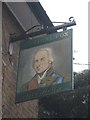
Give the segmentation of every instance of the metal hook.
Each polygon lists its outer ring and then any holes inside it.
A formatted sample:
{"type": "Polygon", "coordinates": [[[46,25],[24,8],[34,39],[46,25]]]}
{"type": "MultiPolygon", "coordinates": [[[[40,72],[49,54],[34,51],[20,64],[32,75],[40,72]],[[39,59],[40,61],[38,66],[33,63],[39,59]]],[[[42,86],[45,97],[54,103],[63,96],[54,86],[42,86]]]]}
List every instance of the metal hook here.
{"type": "Polygon", "coordinates": [[[69,19],[70,22],[74,22],[75,20],[73,16],[72,15],[69,19]]]}

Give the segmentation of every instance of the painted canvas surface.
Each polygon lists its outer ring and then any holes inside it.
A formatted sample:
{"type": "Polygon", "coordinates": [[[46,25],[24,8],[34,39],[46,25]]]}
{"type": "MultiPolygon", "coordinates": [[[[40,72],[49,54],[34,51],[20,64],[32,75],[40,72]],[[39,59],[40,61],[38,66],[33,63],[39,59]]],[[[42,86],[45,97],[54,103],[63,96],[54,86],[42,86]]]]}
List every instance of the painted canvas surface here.
{"type": "Polygon", "coordinates": [[[28,39],[21,43],[20,48],[20,52],[19,63],[17,79],[16,100],[16,102],[21,102],[26,101],[32,99],[37,99],[42,98],[42,97],[47,95],[54,94],[73,89],[72,69],[72,29],[65,31],[48,35],[31,39],[28,39]]]}

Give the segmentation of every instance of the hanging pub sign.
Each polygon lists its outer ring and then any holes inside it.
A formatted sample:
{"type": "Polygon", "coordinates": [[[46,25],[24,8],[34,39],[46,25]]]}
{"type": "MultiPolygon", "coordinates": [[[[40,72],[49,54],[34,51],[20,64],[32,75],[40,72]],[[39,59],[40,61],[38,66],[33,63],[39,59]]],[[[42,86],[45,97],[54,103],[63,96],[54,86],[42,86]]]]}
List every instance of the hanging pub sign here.
{"type": "Polygon", "coordinates": [[[30,39],[30,38],[24,40],[20,45],[20,51],[19,62],[17,79],[16,90],[16,103],[23,102],[34,99],[39,99],[48,95],[59,93],[69,90],[72,90],[73,88],[72,69],[72,29],[68,30],[66,30],[64,31],[51,34],[44,36],[39,37],[30,39]]]}

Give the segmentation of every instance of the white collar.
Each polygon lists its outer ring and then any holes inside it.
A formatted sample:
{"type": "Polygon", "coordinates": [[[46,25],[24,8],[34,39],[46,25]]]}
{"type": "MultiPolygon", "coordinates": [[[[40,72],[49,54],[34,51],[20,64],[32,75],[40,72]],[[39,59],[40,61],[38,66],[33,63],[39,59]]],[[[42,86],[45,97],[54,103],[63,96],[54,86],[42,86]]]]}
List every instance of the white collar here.
{"type": "Polygon", "coordinates": [[[48,70],[48,68],[43,74],[42,76],[38,75],[38,82],[40,85],[41,80],[45,77],[48,70]]]}

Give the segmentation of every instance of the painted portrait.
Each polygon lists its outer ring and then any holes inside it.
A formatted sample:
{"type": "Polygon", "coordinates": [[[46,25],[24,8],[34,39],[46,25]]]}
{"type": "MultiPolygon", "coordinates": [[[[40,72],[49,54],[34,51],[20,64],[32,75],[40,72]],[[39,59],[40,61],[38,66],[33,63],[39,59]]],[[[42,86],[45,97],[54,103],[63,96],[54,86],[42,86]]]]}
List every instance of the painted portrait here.
{"type": "Polygon", "coordinates": [[[55,71],[53,67],[53,63],[54,61],[51,50],[50,48],[44,48],[40,49],[36,52],[34,58],[33,56],[33,61],[32,66],[36,74],[34,76],[31,80],[24,84],[21,88],[21,92],[24,91],[35,89],[39,88],[40,87],[44,87],[49,85],[60,84],[64,81],[64,77],[63,77],[56,72],[55,71]]]}

